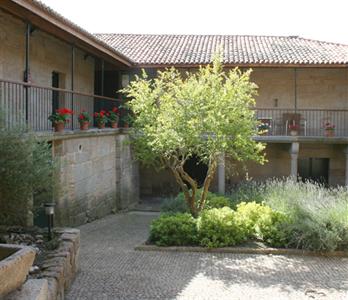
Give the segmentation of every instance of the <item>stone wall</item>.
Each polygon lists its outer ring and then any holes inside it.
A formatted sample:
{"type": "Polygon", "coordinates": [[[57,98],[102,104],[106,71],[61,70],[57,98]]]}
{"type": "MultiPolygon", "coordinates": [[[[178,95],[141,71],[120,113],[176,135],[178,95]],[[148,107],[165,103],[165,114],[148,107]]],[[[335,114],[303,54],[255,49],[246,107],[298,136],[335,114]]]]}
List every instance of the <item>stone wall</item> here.
{"type": "MultiPolygon", "coordinates": [[[[255,163],[247,163],[245,172],[240,166],[232,164],[233,163],[227,159],[226,168],[226,180],[227,186],[232,186],[237,183],[246,179],[246,178],[261,181],[271,178],[280,178],[290,176],[290,167],[291,159],[289,151],[290,151],[291,144],[268,144],[265,150],[267,161],[263,166],[255,163]]],[[[334,186],[337,185],[344,185],[345,181],[345,155],[344,153],[345,145],[310,143],[300,143],[298,158],[329,158],[329,184],[334,186]]]]}
{"type": "MultiPolygon", "coordinates": [[[[71,88],[71,45],[70,45],[37,29],[32,32],[30,40],[30,60],[31,82],[38,85],[51,86],[52,74],[53,71],[62,74],[62,81],[59,87],[69,89],[71,88]]],[[[0,9],[0,41],[0,78],[22,81],[24,77],[25,63],[25,42],[26,24],[22,21],[6,13],[0,9]]],[[[82,51],[76,49],[75,60],[75,79],[74,77],[75,90],[87,93],[94,93],[94,58],[89,56],[85,58],[82,51]]]]}
{"type": "MultiPolygon", "coordinates": [[[[317,108],[326,109],[348,109],[348,68],[296,68],[296,95],[298,108],[307,109],[317,108]]],[[[253,72],[251,78],[258,86],[258,96],[256,97],[257,107],[264,108],[270,108],[275,107],[275,99],[277,99],[277,104],[279,108],[293,108],[295,104],[295,68],[253,68],[253,72]]]]}
{"type": "Polygon", "coordinates": [[[94,130],[82,133],[71,133],[55,134],[52,138],[53,152],[55,156],[59,158],[60,168],[60,189],[56,207],[57,211],[56,221],[60,225],[67,225],[74,226],[85,223],[117,211],[130,208],[136,204],[139,198],[138,171],[137,163],[133,160],[130,148],[128,134],[109,129],[100,131],[94,130]]]}
{"type": "MultiPolygon", "coordinates": [[[[58,73],[59,81],[58,87],[63,89],[72,90],[72,46],[44,32],[39,29],[35,29],[30,36],[29,59],[30,79],[30,83],[45,87],[52,87],[52,72],[58,73]]],[[[0,9],[0,78],[7,80],[23,81],[25,68],[25,50],[26,24],[22,21],[6,13],[0,9]]],[[[36,130],[51,130],[51,124],[47,119],[53,110],[52,103],[53,95],[50,90],[46,90],[31,88],[29,92],[28,107],[29,126],[36,130]],[[42,117],[38,122],[38,116],[42,117]]],[[[75,48],[74,79],[74,91],[86,93],[90,94],[94,94],[95,65],[95,59],[79,49],[75,48]]],[[[3,84],[0,84],[0,101],[1,109],[8,111],[6,118],[10,124],[13,121],[24,124],[24,119],[26,107],[26,102],[24,90],[22,86],[16,86],[16,93],[14,97],[10,96],[15,91],[14,87],[8,91],[2,93],[3,84]]],[[[94,104],[94,98],[75,94],[72,100],[72,95],[68,93],[59,92],[58,95],[59,106],[71,108],[78,113],[85,110],[93,114],[94,104]]],[[[76,118],[74,124],[78,126],[76,118]]]]}

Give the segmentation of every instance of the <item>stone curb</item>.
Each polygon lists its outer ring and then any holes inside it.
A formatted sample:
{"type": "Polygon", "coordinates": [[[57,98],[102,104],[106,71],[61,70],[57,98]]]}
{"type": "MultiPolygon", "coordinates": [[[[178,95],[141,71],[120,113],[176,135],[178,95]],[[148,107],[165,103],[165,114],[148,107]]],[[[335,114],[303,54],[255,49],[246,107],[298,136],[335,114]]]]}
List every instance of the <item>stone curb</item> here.
{"type": "Polygon", "coordinates": [[[277,255],[288,255],[305,256],[328,257],[348,257],[348,252],[344,251],[340,251],[322,252],[305,250],[293,249],[266,248],[235,247],[217,248],[210,248],[187,246],[181,246],[161,247],[154,245],[150,245],[142,244],[135,247],[134,250],[139,251],[148,251],[171,252],[189,252],[212,253],[221,253],[244,254],[251,254],[270,255],[268,254],[277,255]]]}
{"type": "Polygon", "coordinates": [[[48,283],[48,292],[47,299],[49,300],[64,299],[64,294],[70,287],[79,269],[79,260],[80,238],[80,230],[69,228],[55,229],[54,231],[61,234],[60,238],[61,242],[57,249],[49,253],[42,266],[42,279],[46,279],[48,283]]]}

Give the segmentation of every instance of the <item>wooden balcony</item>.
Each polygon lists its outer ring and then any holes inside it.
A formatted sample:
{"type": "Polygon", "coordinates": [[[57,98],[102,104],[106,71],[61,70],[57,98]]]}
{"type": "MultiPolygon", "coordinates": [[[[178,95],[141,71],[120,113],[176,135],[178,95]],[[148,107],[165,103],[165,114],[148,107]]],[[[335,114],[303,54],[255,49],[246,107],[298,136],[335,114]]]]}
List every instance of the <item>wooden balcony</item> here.
{"type": "Polygon", "coordinates": [[[286,137],[311,139],[312,138],[340,138],[348,137],[348,110],[318,109],[294,109],[272,108],[256,108],[256,117],[260,122],[260,135],[275,139],[277,137],[286,137]]]}
{"type": "Polygon", "coordinates": [[[79,128],[78,115],[82,110],[88,111],[92,117],[94,111],[102,109],[110,109],[115,106],[122,104],[120,99],[113,98],[64,89],[47,87],[21,82],[0,79],[0,108],[4,115],[4,119],[6,127],[10,127],[16,125],[23,125],[27,124],[30,129],[37,132],[44,131],[51,131],[52,127],[51,123],[48,119],[49,115],[58,108],[66,107],[73,110],[75,113],[68,124],[66,124],[66,129],[74,130],[79,128]]]}

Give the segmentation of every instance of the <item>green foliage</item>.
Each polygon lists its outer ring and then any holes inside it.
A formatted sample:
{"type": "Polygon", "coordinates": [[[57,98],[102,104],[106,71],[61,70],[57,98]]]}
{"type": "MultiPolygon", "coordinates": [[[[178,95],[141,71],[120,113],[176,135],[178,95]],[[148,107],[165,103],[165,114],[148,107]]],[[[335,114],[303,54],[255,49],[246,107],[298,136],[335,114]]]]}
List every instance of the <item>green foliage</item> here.
{"type": "Polygon", "coordinates": [[[182,213],[189,212],[189,210],[186,201],[185,201],[183,193],[181,193],[176,197],[172,197],[165,199],[161,206],[161,211],[167,213],[182,213]]]}
{"type": "Polygon", "coordinates": [[[307,182],[296,182],[290,179],[283,180],[270,180],[264,183],[258,183],[248,184],[234,191],[232,195],[234,203],[245,201],[247,197],[252,200],[262,201],[274,210],[286,216],[284,223],[281,216],[279,221],[278,217],[272,222],[276,224],[276,231],[281,232],[282,237],[272,238],[272,234],[268,234],[263,238],[271,244],[304,249],[324,251],[325,250],[348,249],[348,192],[347,188],[326,188],[318,184],[307,182]]]}
{"type": "MultiPolygon", "coordinates": [[[[11,225],[26,225],[28,211],[32,209],[32,201],[33,197],[42,199],[46,201],[52,196],[52,191],[54,187],[54,173],[56,165],[52,157],[52,152],[49,145],[46,141],[40,140],[32,134],[27,132],[25,128],[18,127],[7,129],[2,125],[0,125],[0,220],[0,224],[11,225]]],[[[34,202],[39,206],[38,200],[34,202]]]]}
{"type": "Polygon", "coordinates": [[[169,168],[173,173],[182,190],[186,192],[185,198],[189,205],[192,214],[197,216],[199,211],[203,209],[205,198],[204,193],[200,200],[191,195],[197,190],[197,185],[183,169],[186,160],[195,156],[208,165],[208,170],[204,187],[208,189],[216,169],[218,156],[224,153],[232,159],[239,162],[252,161],[263,163],[264,159],[262,152],[264,146],[251,138],[257,134],[257,121],[255,117],[255,111],[251,109],[255,105],[256,85],[250,81],[250,70],[243,73],[238,68],[225,72],[220,62],[220,57],[216,56],[212,65],[200,68],[198,72],[184,74],[173,68],[158,73],[158,77],[154,79],[149,79],[145,72],[122,91],[131,99],[128,103],[133,115],[133,144],[136,157],[145,164],[160,164],[169,168]]]}
{"type": "Polygon", "coordinates": [[[254,238],[262,240],[268,244],[273,246],[284,247],[286,243],[286,238],[281,228],[285,223],[287,219],[285,214],[275,211],[266,205],[257,203],[254,201],[249,203],[243,202],[237,205],[236,216],[239,225],[244,227],[248,238],[254,238]]]}
{"type": "Polygon", "coordinates": [[[226,197],[221,195],[217,195],[213,193],[209,193],[211,194],[207,197],[205,208],[205,209],[220,208],[226,207],[230,207],[231,203],[230,204],[230,199],[226,197]]]}
{"type": "Polygon", "coordinates": [[[197,231],[196,220],[190,214],[186,213],[179,213],[177,214],[166,214],[162,215],[158,218],[153,221],[150,228],[150,241],[154,243],[159,246],[171,246],[192,245],[196,244],[197,240],[197,231]]]}
{"type": "MultiPolygon", "coordinates": [[[[185,197],[183,192],[181,192],[174,198],[169,198],[164,201],[161,207],[161,211],[164,212],[172,213],[181,212],[189,212],[189,210],[186,202],[185,197]]],[[[227,197],[210,192],[209,191],[207,195],[205,209],[217,208],[221,208],[226,206],[230,207],[231,203],[229,198],[227,197]]],[[[196,194],[197,200],[201,197],[202,189],[198,189],[196,194]]]]}
{"type": "Polygon", "coordinates": [[[232,246],[237,244],[246,239],[246,233],[243,229],[237,222],[234,211],[227,207],[217,209],[204,210],[198,220],[198,234],[201,245],[209,248],[216,247],[221,247],[232,246]]]}

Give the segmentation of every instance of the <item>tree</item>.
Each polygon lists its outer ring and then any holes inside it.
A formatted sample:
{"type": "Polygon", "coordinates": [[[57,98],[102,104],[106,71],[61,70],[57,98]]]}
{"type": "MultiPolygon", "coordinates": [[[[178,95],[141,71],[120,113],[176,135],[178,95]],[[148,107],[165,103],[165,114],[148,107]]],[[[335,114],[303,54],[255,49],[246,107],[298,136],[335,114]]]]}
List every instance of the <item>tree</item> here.
{"type": "Polygon", "coordinates": [[[265,146],[253,140],[252,136],[256,134],[257,122],[253,108],[255,104],[254,96],[258,87],[250,81],[251,70],[243,73],[238,68],[225,72],[218,56],[215,56],[212,66],[200,67],[197,72],[182,74],[174,68],[159,72],[157,78],[149,79],[145,72],[122,91],[130,98],[128,104],[133,113],[133,142],[136,157],[146,164],[154,164],[159,162],[162,167],[169,167],[183,192],[192,215],[196,217],[204,207],[207,194],[216,171],[219,156],[223,154],[238,162],[253,161],[263,163],[264,159],[262,152],[265,146]],[[208,165],[208,170],[203,184],[202,191],[198,196],[198,184],[184,169],[185,162],[193,156],[198,157],[200,161],[208,165]]]}

